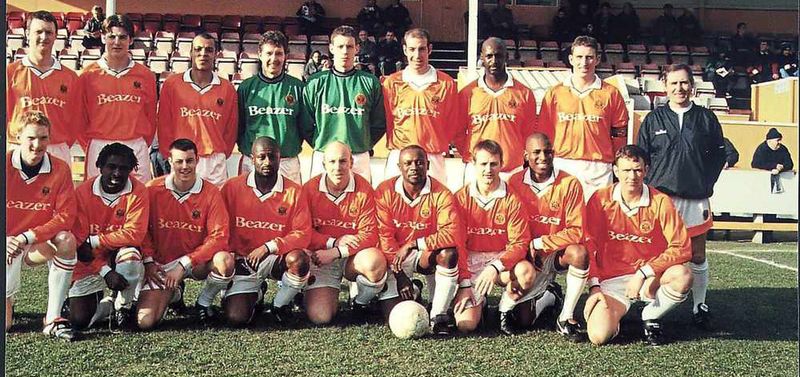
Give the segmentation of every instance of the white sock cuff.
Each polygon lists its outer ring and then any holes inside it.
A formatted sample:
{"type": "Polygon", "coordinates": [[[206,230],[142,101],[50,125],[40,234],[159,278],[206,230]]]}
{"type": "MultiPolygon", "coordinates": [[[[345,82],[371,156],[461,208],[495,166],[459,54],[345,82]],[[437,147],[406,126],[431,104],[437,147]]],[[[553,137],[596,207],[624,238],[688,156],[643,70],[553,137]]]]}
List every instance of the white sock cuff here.
{"type": "Polygon", "coordinates": [[[706,260],[701,264],[697,264],[693,262],[689,262],[689,265],[693,273],[703,273],[703,272],[708,270],[708,261],[706,260]]]}
{"type": "Polygon", "coordinates": [[[120,249],[117,253],[115,260],[116,263],[122,263],[119,261],[124,260],[121,262],[132,261],[141,261],[142,257],[141,252],[137,249],[133,247],[125,247],[120,249]]]}
{"type": "Polygon", "coordinates": [[[507,312],[511,311],[516,305],[518,303],[514,300],[510,298],[509,294],[505,291],[502,292],[498,307],[499,312],[507,312]]]}
{"type": "Polygon", "coordinates": [[[233,276],[233,274],[230,276],[223,276],[213,271],[212,270],[207,277],[208,281],[213,283],[226,284],[232,280],[233,276]]]}
{"type": "Polygon", "coordinates": [[[459,271],[458,266],[452,268],[442,267],[444,266],[437,265],[435,268],[435,274],[440,276],[456,278],[457,279],[459,271]]]}
{"type": "Polygon", "coordinates": [[[284,284],[296,289],[301,289],[306,286],[307,283],[310,276],[310,272],[303,276],[302,277],[292,273],[286,271],[282,276],[281,282],[284,284]]]}
{"type": "Polygon", "coordinates": [[[363,275],[359,274],[356,278],[356,282],[364,286],[378,288],[378,287],[382,287],[385,283],[387,279],[389,273],[385,273],[383,277],[377,282],[372,282],[363,275]]]}
{"type": "Polygon", "coordinates": [[[659,289],[663,295],[663,297],[671,301],[678,303],[682,302],[688,297],[688,292],[682,294],[674,290],[667,285],[663,285],[659,289]]]}
{"type": "Polygon", "coordinates": [[[576,267],[570,265],[568,268],[568,275],[575,277],[579,279],[584,279],[588,278],[588,275],[589,269],[580,269],[576,267]]]}
{"type": "Polygon", "coordinates": [[[52,266],[59,269],[71,272],[74,268],[77,262],[77,258],[67,259],[58,256],[54,256],[52,260],[52,266]]]}

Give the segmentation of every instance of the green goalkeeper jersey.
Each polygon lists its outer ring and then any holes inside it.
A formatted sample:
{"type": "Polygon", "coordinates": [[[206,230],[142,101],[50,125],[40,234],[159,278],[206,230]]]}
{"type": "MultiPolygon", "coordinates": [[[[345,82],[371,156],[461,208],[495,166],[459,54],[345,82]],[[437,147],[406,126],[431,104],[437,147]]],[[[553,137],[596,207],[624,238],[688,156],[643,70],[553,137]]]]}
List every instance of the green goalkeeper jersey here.
{"type": "Polygon", "coordinates": [[[304,107],[310,121],[304,124],[304,136],[314,150],[323,151],[328,143],[337,140],[348,145],[355,154],[369,151],[385,132],[386,123],[382,89],[379,80],[373,75],[364,71],[354,70],[344,73],[332,70],[317,73],[310,77],[304,91],[304,107]]]}
{"type": "Polygon", "coordinates": [[[302,145],[300,131],[307,118],[303,106],[303,93],[304,83],[296,78],[284,73],[272,80],[260,73],[243,81],[238,88],[239,123],[237,144],[240,152],[245,155],[250,155],[253,142],[257,137],[266,136],[273,138],[278,142],[282,158],[295,157],[300,153],[302,145]]]}

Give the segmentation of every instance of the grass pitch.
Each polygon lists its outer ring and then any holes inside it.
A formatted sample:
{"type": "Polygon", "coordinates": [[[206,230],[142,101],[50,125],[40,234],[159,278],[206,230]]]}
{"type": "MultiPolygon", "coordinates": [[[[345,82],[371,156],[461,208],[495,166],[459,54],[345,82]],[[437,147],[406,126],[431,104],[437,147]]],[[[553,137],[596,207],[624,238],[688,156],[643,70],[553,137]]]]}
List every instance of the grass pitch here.
{"type": "MultiPolygon", "coordinates": [[[[46,303],[46,268],[24,270],[22,291],[18,296],[14,331],[6,336],[5,365],[8,376],[289,376],[413,376],[509,376],[513,375],[582,376],[798,376],[798,312],[797,243],[760,245],[738,242],[708,242],[711,277],[708,303],[714,314],[715,332],[700,332],[691,325],[691,298],[665,318],[664,325],[673,342],[658,348],[647,347],[641,341],[638,313],[634,309],[623,321],[621,333],[612,344],[602,347],[568,342],[553,332],[550,327],[507,338],[490,329],[471,335],[442,339],[401,340],[394,338],[386,326],[377,323],[366,325],[347,325],[348,313],[341,311],[335,326],[289,329],[272,325],[261,319],[248,331],[222,328],[204,329],[196,326],[191,318],[168,317],[159,330],[148,333],[113,334],[103,328],[89,331],[83,341],[68,344],[49,339],[39,332],[46,303]],[[747,256],[783,265],[786,269],[720,252],[747,256]]],[[[187,305],[193,302],[201,285],[189,280],[187,288],[187,305]]],[[[575,312],[582,313],[583,298],[575,312]]],[[[272,283],[268,299],[275,293],[272,283]]]]}

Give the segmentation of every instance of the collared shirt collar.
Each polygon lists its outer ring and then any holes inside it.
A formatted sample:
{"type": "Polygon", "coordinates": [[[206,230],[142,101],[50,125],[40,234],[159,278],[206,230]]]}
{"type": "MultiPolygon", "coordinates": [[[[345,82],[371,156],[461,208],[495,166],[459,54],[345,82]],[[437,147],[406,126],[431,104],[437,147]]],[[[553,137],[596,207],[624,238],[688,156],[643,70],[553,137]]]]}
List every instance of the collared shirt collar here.
{"type": "Polygon", "coordinates": [[[554,184],[556,176],[559,174],[558,170],[553,167],[551,175],[545,182],[539,183],[534,181],[531,177],[532,173],[532,169],[530,167],[524,170],[523,183],[529,186],[533,192],[538,196],[536,197],[543,195],[554,184]]]}
{"type": "Polygon", "coordinates": [[[126,74],[134,67],[135,63],[133,59],[129,57],[129,64],[121,70],[119,71],[112,70],[108,65],[108,62],[104,54],[97,62],[100,67],[108,73],[116,78],[120,78],[126,74]]]}
{"type": "Polygon", "coordinates": [[[270,78],[266,77],[260,69],[257,73],[257,75],[261,81],[270,84],[281,82],[284,78],[286,74],[285,70],[282,71],[281,74],[273,78],[270,78]]]}
{"type": "Polygon", "coordinates": [[[344,72],[338,70],[334,67],[332,66],[330,70],[333,74],[334,76],[343,77],[347,77],[352,76],[356,74],[357,70],[355,66],[349,70],[344,72]]]}
{"type": "Polygon", "coordinates": [[[220,85],[221,82],[217,73],[212,71],[212,79],[210,83],[206,87],[201,87],[194,82],[191,77],[191,68],[184,72],[183,77],[183,81],[190,84],[192,88],[200,94],[204,94],[212,89],[214,85],[220,85]]]}
{"type": "Polygon", "coordinates": [[[21,153],[19,149],[15,149],[12,153],[12,167],[18,170],[21,177],[28,183],[32,182],[39,174],[49,174],[52,170],[52,166],[50,160],[49,153],[45,152],[43,157],[43,161],[38,174],[32,178],[30,178],[23,172],[22,167],[22,160],[21,153]]]}
{"type": "Polygon", "coordinates": [[[57,58],[53,55],[53,63],[50,68],[44,71],[40,71],[31,61],[27,55],[22,58],[21,63],[24,66],[30,69],[38,78],[43,79],[50,75],[53,71],[62,69],[62,66],[57,58]]]}
{"type": "Polygon", "coordinates": [[[92,186],[92,190],[93,194],[100,198],[106,206],[110,207],[114,205],[121,196],[131,193],[132,191],[132,184],[130,179],[128,179],[123,189],[119,193],[113,194],[107,193],[103,190],[101,182],[101,176],[96,176],[92,186]]]}
{"type": "Polygon", "coordinates": [[[496,199],[501,199],[507,196],[507,187],[505,182],[501,180],[498,188],[491,192],[488,197],[484,197],[479,191],[477,187],[477,181],[472,182],[469,187],[469,195],[476,200],[477,203],[482,209],[487,210],[491,209],[496,201],[496,199]]]}
{"type": "Polygon", "coordinates": [[[337,197],[331,194],[327,186],[327,173],[324,173],[321,177],[318,189],[321,192],[325,193],[330,200],[336,204],[339,204],[345,197],[347,193],[355,192],[355,176],[351,171],[349,174],[349,180],[348,184],[345,188],[343,193],[337,197]]]}
{"type": "Polygon", "coordinates": [[[253,170],[247,175],[246,185],[252,188],[254,193],[262,202],[271,197],[276,193],[282,193],[284,190],[284,177],[279,172],[276,182],[270,191],[266,193],[262,193],[257,187],[255,180],[255,174],[253,170]]]}
{"type": "Polygon", "coordinates": [[[409,198],[405,192],[403,185],[403,181],[402,177],[397,177],[394,187],[395,191],[403,200],[407,204],[412,207],[419,203],[424,195],[430,194],[431,190],[431,180],[429,176],[426,176],[426,181],[422,189],[417,197],[413,200],[409,198]]]}
{"type": "Polygon", "coordinates": [[[429,68],[427,72],[421,75],[418,75],[411,72],[409,67],[407,67],[402,71],[401,75],[403,81],[407,83],[415,89],[422,90],[433,83],[437,82],[437,73],[434,67],[430,65],[428,65],[429,68]]]}
{"type": "Polygon", "coordinates": [[[192,194],[198,194],[202,191],[203,185],[203,181],[200,177],[196,177],[196,180],[193,186],[189,190],[188,192],[179,192],[174,184],[174,174],[170,173],[165,179],[165,187],[172,192],[173,196],[181,203],[188,199],[192,194]]]}
{"type": "Polygon", "coordinates": [[[497,96],[503,93],[505,89],[513,86],[514,82],[513,78],[510,72],[506,68],[507,79],[503,86],[500,90],[496,92],[489,88],[485,82],[485,78],[486,74],[484,70],[479,73],[478,82],[478,86],[488,93],[492,94],[497,96]]]}
{"type": "Polygon", "coordinates": [[[595,73],[594,80],[591,85],[590,85],[583,91],[579,91],[574,85],[572,78],[573,78],[573,74],[568,74],[562,82],[563,85],[570,88],[572,92],[581,97],[588,95],[592,90],[598,90],[602,88],[602,80],[595,73]]]}
{"type": "Polygon", "coordinates": [[[638,203],[624,203],[621,192],[621,184],[616,184],[613,189],[612,194],[612,199],[617,202],[618,202],[624,213],[629,217],[634,215],[638,212],[639,208],[646,207],[650,205],[650,196],[649,189],[647,185],[643,185],[643,189],[642,194],[638,203]]]}

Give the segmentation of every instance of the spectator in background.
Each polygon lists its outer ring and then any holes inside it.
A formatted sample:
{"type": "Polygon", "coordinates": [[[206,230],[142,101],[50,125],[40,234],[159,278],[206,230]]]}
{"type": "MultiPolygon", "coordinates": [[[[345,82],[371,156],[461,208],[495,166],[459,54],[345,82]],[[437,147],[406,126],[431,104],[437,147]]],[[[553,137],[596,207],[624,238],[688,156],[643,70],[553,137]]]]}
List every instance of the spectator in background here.
{"type": "Polygon", "coordinates": [[[499,0],[497,6],[490,12],[493,28],[493,36],[494,36],[504,39],[514,39],[515,44],[518,48],[518,33],[516,25],[515,25],[512,11],[506,6],[508,2],[507,0],[499,0]]]}
{"type": "Polygon", "coordinates": [[[304,81],[307,81],[309,77],[315,73],[320,71],[322,67],[321,57],[321,53],[315,50],[311,54],[310,58],[304,67],[302,76],[304,81]]]}
{"type": "MultiPolygon", "coordinates": [[[[494,27],[493,28],[492,19],[490,13],[486,10],[482,1],[478,1],[478,14],[477,18],[478,24],[478,39],[485,39],[492,35],[494,27]]],[[[468,19],[469,13],[467,9],[464,14],[465,30],[469,30],[468,29],[468,19]]],[[[465,31],[465,35],[467,34],[465,31]]]]}
{"type": "Polygon", "coordinates": [[[762,83],[780,78],[777,59],[771,52],[767,41],[760,41],[759,46],[759,51],[752,60],[752,64],[747,69],[747,71],[752,83],[762,83]]]}
{"type": "Polygon", "coordinates": [[[560,7],[557,12],[553,19],[551,29],[551,35],[552,39],[560,43],[570,41],[574,38],[571,31],[571,21],[568,16],[567,7],[560,7]]]}
{"type": "Polygon", "coordinates": [[[690,8],[684,8],[682,15],[677,20],[680,30],[681,42],[686,45],[693,46],[700,45],[702,41],[702,28],[698,20],[690,8]]]}
{"type": "Polygon", "coordinates": [[[770,128],[766,136],[766,140],[757,147],[752,158],[751,167],[758,169],[769,170],[774,175],[794,169],[793,162],[789,150],[782,143],[782,134],[775,128],[770,128]]]}
{"type": "Polygon", "coordinates": [[[362,68],[370,64],[377,64],[378,57],[377,44],[369,39],[369,35],[367,30],[363,29],[359,31],[357,45],[358,43],[358,53],[356,56],[356,61],[362,68]]]}
{"type": "Polygon", "coordinates": [[[726,157],[726,162],[722,169],[729,169],[735,166],[739,159],[739,154],[732,142],[727,138],[723,137],[724,148],[726,157]]]}
{"type": "Polygon", "coordinates": [[[378,58],[380,74],[385,75],[389,75],[399,69],[397,66],[401,61],[403,54],[401,45],[396,36],[395,32],[391,30],[387,30],[384,38],[378,44],[378,58]]]}
{"type": "Polygon", "coordinates": [[[781,51],[777,58],[780,76],[781,78],[792,77],[798,77],[798,58],[796,54],[792,52],[792,45],[789,43],[782,43],[781,47],[781,51]]]}
{"type": "Polygon", "coordinates": [[[98,6],[94,6],[91,11],[92,13],[92,18],[88,20],[83,29],[87,34],[83,37],[82,45],[87,49],[95,49],[100,48],[101,50],[104,46],[101,38],[102,30],[102,23],[105,18],[105,15],[102,7],[98,6]]]}
{"type": "Polygon", "coordinates": [[[607,43],[611,40],[612,36],[613,15],[611,12],[611,7],[608,2],[604,2],[594,17],[593,24],[594,33],[599,42],[603,43],[607,43]]]}
{"type": "Polygon", "coordinates": [[[330,70],[332,66],[332,62],[329,55],[322,55],[320,58],[320,67],[321,67],[320,71],[325,71],[330,70]]]}
{"type": "Polygon", "coordinates": [[[376,0],[367,0],[366,4],[359,12],[356,18],[359,26],[361,30],[365,30],[372,35],[379,35],[383,33],[383,28],[381,10],[376,4],[376,0]]]}
{"type": "Polygon", "coordinates": [[[615,17],[614,25],[615,42],[626,44],[634,43],[640,41],[640,20],[635,10],[630,2],[623,3],[622,11],[615,17]]]}
{"type": "Polygon", "coordinates": [[[712,82],[716,92],[716,96],[720,98],[726,97],[730,99],[730,92],[734,85],[735,81],[733,66],[733,59],[731,59],[729,53],[723,50],[722,50],[713,58],[708,60],[705,70],[705,80],[712,82]]]}
{"type": "Polygon", "coordinates": [[[672,45],[676,43],[680,40],[680,27],[677,19],[673,14],[673,6],[668,3],[663,6],[663,14],[656,19],[653,26],[654,35],[656,39],[655,43],[666,45],[672,45]]]}
{"type": "Polygon", "coordinates": [[[396,35],[403,35],[413,23],[408,10],[401,2],[400,0],[396,0],[383,10],[383,23],[386,30],[393,30],[396,35]]]}
{"type": "Polygon", "coordinates": [[[752,58],[756,51],[756,43],[753,37],[747,33],[747,24],[743,22],[737,23],[736,34],[731,39],[731,52],[730,56],[735,66],[748,66],[752,58]]]}
{"type": "Polygon", "coordinates": [[[296,13],[297,14],[301,33],[309,36],[323,33],[322,32],[321,27],[325,14],[325,10],[322,5],[315,0],[308,0],[303,3],[296,13]]]}
{"type": "Polygon", "coordinates": [[[572,35],[582,35],[594,37],[594,27],[593,23],[594,21],[592,16],[589,12],[589,5],[584,2],[579,3],[571,16],[570,22],[572,26],[572,35]]]}

